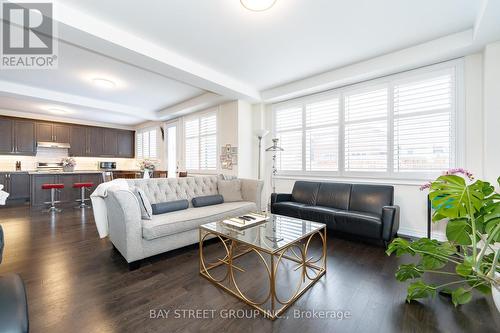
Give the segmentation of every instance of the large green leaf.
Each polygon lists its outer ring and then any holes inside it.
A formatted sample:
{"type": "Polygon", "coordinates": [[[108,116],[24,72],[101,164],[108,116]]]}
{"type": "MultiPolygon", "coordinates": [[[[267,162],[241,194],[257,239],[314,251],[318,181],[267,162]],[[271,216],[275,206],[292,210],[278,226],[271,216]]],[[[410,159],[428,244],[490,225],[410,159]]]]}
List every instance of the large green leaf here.
{"type": "Polygon", "coordinates": [[[460,245],[468,245],[472,244],[471,238],[472,230],[468,223],[467,219],[461,218],[463,219],[458,219],[452,220],[447,223],[446,230],[446,235],[449,241],[455,242],[460,245]]]}
{"type": "Polygon", "coordinates": [[[422,255],[422,258],[421,263],[424,268],[425,269],[430,270],[434,270],[439,269],[445,266],[447,262],[447,260],[440,257],[436,255],[422,255]]]}
{"type": "Polygon", "coordinates": [[[464,288],[460,287],[453,291],[451,295],[452,295],[452,301],[455,306],[468,303],[471,299],[472,295],[471,291],[465,290],[464,288]]]}
{"type": "Polygon", "coordinates": [[[455,267],[456,273],[460,275],[461,276],[466,277],[472,273],[472,264],[467,261],[462,262],[464,263],[459,264],[455,267]]]}
{"type": "Polygon", "coordinates": [[[389,245],[387,251],[386,249],[386,254],[390,256],[391,254],[395,252],[397,256],[402,256],[400,255],[407,254],[414,255],[414,251],[410,249],[410,242],[402,238],[395,238],[389,245]]]}
{"type": "Polygon", "coordinates": [[[407,302],[418,299],[422,298],[431,297],[435,296],[436,292],[436,287],[433,285],[428,285],[426,284],[422,281],[418,281],[413,283],[412,283],[408,286],[407,293],[407,302]]]}
{"type": "Polygon", "coordinates": [[[400,265],[395,275],[397,280],[402,282],[407,280],[416,278],[421,277],[421,276],[423,272],[420,268],[413,264],[404,264],[400,265]]]}

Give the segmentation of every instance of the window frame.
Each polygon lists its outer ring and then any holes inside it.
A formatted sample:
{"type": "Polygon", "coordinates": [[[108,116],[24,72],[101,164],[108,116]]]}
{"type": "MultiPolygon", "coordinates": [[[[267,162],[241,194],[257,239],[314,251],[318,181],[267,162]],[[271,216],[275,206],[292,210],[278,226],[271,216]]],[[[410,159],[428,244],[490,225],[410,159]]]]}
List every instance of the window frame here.
{"type": "Polygon", "coordinates": [[[145,160],[146,159],[154,161],[160,161],[160,156],[159,127],[153,126],[149,126],[151,127],[147,127],[136,130],[135,148],[137,153],[136,159],[137,158],[138,159],[145,160]],[[155,131],[156,132],[155,136],[156,140],[155,147],[156,145],[156,154],[155,152],[156,157],[154,157],[154,158],[150,156],[151,150],[151,144],[149,144],[149,149],[148,156],[144,156],[144,139],[143,135],[147,132],[149,137],[151,131],[155,131]],[[139,156],[139,147],[138,149],[139,143],[139,136],[142,136],[142,146],[140,150],[142,152],[142,156],[139,156]]]}
{"type": "Polygon", "coordinates": [[[277,177],[287,178],[293,176],[303,176],[315,178],[361,178],[387,180],[413,180],[417,181],[426,180],[438,176],[440,172],[399,172],[394,170],[394,85],[430,77],[437,76],[439,72],[452,72],[454,76],[453,81],[454,85],[450,118],[451,123],[450,132],[450,167],[463,166],[464,162],[465,133],[464,114],[465,103],[464,84],[464,62],[461,58],[385,76],[357,83],[315,94],[278,103],[272,105],[271,129],[274,137],[276,137],[276,110],[291,107],[302,106],[303,118],[302,131],[303,135],[302,142],[302,171],[296,171],[278,170],[277,177]],[[373,90],[384,86],[388,88],[387,137],[387,171],[345,171],[345,165],[345,94],[373,90]],[[305,104],[327,98],[331,98],[339,95],[338,163],[339,171],[306,171],[305,166],[306,161],[305,154],[305,104]]]}
{"type": "Polygon", "coordinates": [[[197,174],[216,174],[219,169],[219,147],[218,149],[219,141],[219,127],[218,110],[213,108],[195,113],[183,117],[181,128],[182,128],[182,150],[183,162],[185,169],[188,173],[197,174]],[[198,139],[198,160],[199,162],[198,169],[187,169],[186,138],[186,123],[196,119],[198,122],[198,131],[197,136],[192,137],[198,139]],[[201,137],[215,136],[215,156],[216,154],[215,163],[215,168],[211,169],[204,169],[200,168],[201,162],[201,137]],[[201,135],[200,126],[200,119],[207,116],[215,116],[215,133],[205,135],[201,135]]]}

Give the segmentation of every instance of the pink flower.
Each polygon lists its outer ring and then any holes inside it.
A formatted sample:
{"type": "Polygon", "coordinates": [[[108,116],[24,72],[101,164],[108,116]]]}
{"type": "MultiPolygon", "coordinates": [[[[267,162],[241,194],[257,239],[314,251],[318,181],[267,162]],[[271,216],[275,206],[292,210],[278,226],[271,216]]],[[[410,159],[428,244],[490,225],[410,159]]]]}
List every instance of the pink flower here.
{"type": "Polygon", "coordinates": [[[443,175],[449,175],[462,174],[466,176],[469,180],[473,180],[474,178],[473,174],[470,172],[462,168],[453,168],[444,172],[443,175]]]}
{"type": "Polygon", "coordinates": [[[420,191],[423,191],[430,188],[431,186],[431,182],[427,182],[429,183],[424,184],[421,186],[420,187],[420,191]]]}

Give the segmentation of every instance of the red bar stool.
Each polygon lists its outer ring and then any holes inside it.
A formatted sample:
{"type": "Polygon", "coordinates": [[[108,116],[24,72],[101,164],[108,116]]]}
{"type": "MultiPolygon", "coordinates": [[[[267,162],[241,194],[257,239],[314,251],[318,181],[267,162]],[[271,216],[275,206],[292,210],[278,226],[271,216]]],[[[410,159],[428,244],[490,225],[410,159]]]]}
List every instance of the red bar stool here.
{"type": "Polygon", "coordinates": [[[64,188],[64,184],[55,184],[45,183],[47,184],[42,184],[41,188],[44,190],[51,190],[51,201],[49,202],[45,202],[45,204],[50,204],[50,208],[46,211],[51,213],[54,212],[61,212],[61,210],[56,208],[54,204],[60,203],[60,201],[56,201],[55,198],[55,190],[59,191],[64,188]]]}
{"type": "Polygon", "coordinates": [[[78,202],[80,202],[80,205],[74,208],[90,208],[90,205],[85,204],[85,201],[91,200],[89,198],[85,198],[85,191],[90,191],[90,188],[94,186],[95,185],[91,182],[82,182],[80,183],[75,183],[73,184],[73,188],[79,188],[81,191],[81,198],[76,200],[78,202]]]}

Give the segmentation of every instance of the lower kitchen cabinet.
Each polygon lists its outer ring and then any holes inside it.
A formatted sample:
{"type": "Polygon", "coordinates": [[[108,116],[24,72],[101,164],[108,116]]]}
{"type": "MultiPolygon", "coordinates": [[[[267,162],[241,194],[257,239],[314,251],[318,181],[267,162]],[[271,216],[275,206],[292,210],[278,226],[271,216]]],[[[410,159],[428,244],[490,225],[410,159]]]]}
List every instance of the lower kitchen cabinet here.
{"type": "Polygon", "coordinates": [[[2,172],[0,175],[0,184],[4,186],[3,190],[9,193],[9,197],[7,199],[6,206],[9,206],[13,204],[27,202],[30,198],[30,177],[28,173],[15,172],[2,172]]]}
{"type": "Polygon", "coordinates": [[[49,174],[45,174],[41,175],[31,175],[31,196],[30,200],[32,206],[43,206],[45,202],[49,202],[51,198],[51,190],[44,190],[41,188],[43,184],[48,183],[56,183],[57,176],[49,174]]]}
{"type": "Polygon", "coordinates": [[[68,204],[72,203],[76,204],[75,200],[80,198],[80,189],[73,188],[73,183],[84,182],[91,182],[95,185],[87,191],[85,195],[87,199],[98,185],[103,182],[103,177],[101,173],[77,174],[69,174],[57,174],[53,175],[49,174],[33,174],[31,177],[31,205],[35,208],[43,207],[45,203],[50,201],[50,190],[44,190],[40,187],[45,183],[59,183],[64,184],[64,188],[56,192],[56,200],[61,202],[59,204],[68,204]]]}

